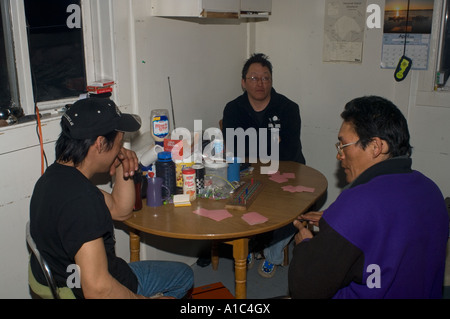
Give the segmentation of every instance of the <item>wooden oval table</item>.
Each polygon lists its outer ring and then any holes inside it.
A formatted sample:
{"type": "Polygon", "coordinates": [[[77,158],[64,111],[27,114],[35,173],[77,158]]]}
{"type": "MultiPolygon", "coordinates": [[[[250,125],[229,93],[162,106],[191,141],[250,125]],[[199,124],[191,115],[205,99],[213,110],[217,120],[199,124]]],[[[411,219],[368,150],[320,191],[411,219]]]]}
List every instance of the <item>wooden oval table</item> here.
{"type": "MultiPolygon", "coordinates": [[[[323,174],[313,168],[294,162],[279,162],[279,174],[294,173],[295,177],[281,183],[269,179],[270,175],[260,173],[260,165],[252,164],[254,168],[253,173],[242,180],[260,181],[263,185],[261,190],[247,210],[227,209],[232,217],[217,221],[193,213],[194,210],[201,208],[212,210],[224,209],[228,200],[218,200],[202,198],[197,198],[189,207],[174,207],[173,203],[154,208],[146,206],[145,199],[141,211],[136,211],[132,217],[123,222],[134,231],[130,231],[130,262],[139,261],[140,243],[139,231],[165,237],[185,239],[222,241],[233,246],[233,256],[235,263],[235,298],[240,299],[246,299],[246,263],[248,252],[248,242],[250,237],[280,228],[295,220],[300,214],[307,212],[310,208],[327,190],[327,181],[323,174]],[[269,219],[264,223],[251,226],[241,218],[246,212],[256,212],[269,219]],[[281,188],[289,185],[296,186],[300,185],[311,189],[306,192],[289,192],[281,188]]],[[[217,268],[218,257],[213,255],[213,268],[217,268]]]]}

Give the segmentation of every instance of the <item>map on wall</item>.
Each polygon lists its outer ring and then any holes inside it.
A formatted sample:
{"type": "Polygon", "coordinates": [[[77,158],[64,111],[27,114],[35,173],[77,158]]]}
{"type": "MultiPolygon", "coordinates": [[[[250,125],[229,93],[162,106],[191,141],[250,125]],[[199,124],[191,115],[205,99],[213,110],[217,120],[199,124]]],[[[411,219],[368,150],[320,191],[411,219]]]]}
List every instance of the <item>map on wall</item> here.
{"type": "Polygon", "coordinates": [[[323,62],[344,62],[361,63],[362,59],[366,9],[366,1],[355,1],[327,0],[325,7],[324,41],[323,52],[323,62]]]}
{"type": "Polygon", "coordinates": [[[388,69],[396,69],[400,59],[404,54],[412,60],[412,69],[421,70],[426,70],[428,66],[429,47],[431,36],[434,0],[410,0],[408,9],[408,0],[386,0],[384,21],[383,46],[382,50],[381,67],[388,69]]]}

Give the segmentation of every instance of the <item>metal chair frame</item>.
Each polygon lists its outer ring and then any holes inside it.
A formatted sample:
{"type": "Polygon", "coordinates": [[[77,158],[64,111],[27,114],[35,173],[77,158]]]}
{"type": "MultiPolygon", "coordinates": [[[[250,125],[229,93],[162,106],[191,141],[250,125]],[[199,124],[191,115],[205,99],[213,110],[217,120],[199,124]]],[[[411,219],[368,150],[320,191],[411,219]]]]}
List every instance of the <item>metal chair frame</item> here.
{"type": "Polygon", "coordinates": [[[32,252],[36,258],[43,272],[47,282],[47,286],[49,287],[51,292],[54,299],[60,299],[59,293],[54,279],[51,272],[50,268],[47,263],[41,255],[31,235],[30,230],[30,224],[31,223],[27,222],[26,227],[26,240],[32,252]]]}

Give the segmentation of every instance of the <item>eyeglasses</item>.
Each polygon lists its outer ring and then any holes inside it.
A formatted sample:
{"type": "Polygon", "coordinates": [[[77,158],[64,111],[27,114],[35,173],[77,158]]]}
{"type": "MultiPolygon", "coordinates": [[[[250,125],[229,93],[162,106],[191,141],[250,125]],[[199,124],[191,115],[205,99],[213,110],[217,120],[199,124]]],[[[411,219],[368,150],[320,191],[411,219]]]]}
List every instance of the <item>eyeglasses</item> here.
{"type": "Polygon", "coordinates": [[[247,79],[254,83],[259,83],[257,82],[262,81],[262,83],[267,83],[271,81],[271,78],[269,77],[259,77],[251,76],[253,77],[249,77],[245,78],[247,79]]]}
{"type": "Polygon", "coordinates": [[[340,146],[341,142],[337,142],[335,145],[336,148],[339,155],[342,156],[343,154],[343,149],[348,146],[353,145],[359,142],[359,139],[358,141],[342,145],[341,144],[340,146]]]}

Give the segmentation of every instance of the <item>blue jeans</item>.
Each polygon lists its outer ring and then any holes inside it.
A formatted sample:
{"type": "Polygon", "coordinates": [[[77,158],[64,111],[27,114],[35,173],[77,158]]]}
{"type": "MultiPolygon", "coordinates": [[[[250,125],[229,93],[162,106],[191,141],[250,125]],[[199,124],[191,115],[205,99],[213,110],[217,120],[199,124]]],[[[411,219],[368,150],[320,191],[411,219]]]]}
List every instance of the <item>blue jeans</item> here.
{"type": "Polygon", "coordinates": [[[268,247],[266,247],[263,251],[266,260],[271,263],[277,265],[281,265],[284,259],[284,254],[283,254],[285,246],[287,246],[295,234],[297,230],[291,223],[281,228],[274,231],[273,233],[273,237],[268,247]]]}
{"type": "Polygon", "coordinates": [[[193,285],[193,271],[188,265],[179,262],[159,261],[150,261],[148,260],[129,263],[129,265],[135,274],[139,282],[137,294],[149,297],[159,293],[177,298],[182,298],[193,285]]]}

